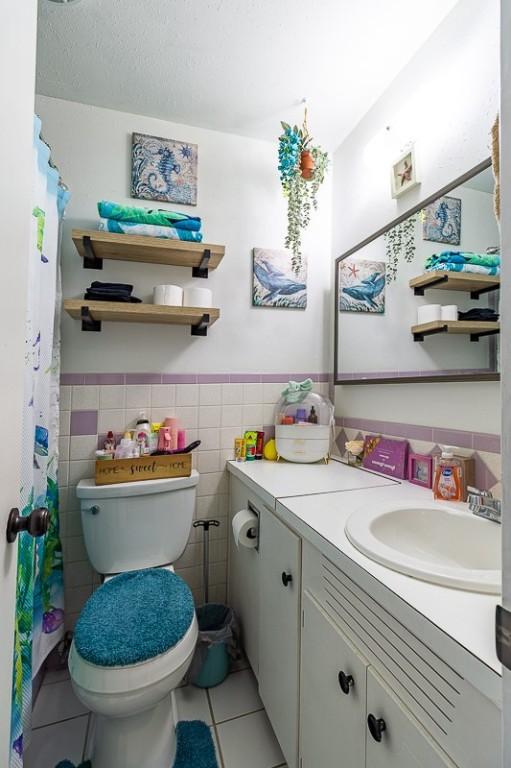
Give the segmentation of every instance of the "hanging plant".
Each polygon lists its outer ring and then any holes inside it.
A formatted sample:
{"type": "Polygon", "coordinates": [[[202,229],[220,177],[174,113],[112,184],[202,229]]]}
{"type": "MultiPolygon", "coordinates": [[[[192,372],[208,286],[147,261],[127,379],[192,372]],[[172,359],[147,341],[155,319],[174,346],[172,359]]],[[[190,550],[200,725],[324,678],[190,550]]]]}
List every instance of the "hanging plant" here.
{"type": "Polygon", "coordinates": [[[388,284],[397,279],[398,266],[401,258],[407,263],[411,263],[414,259],[416,250],[415,235],[416,216],[412,216],[384,233],[386,259],[387,257],[386,274],[386,280],[388,284]]]}
{"type": "Polygon", "coordinates": [[[312,138],[307,131],[306,112],[302,129],[282,122],[283,132],[279,138],[279,161],[278,168],[283,191],[288,200],[288,209],[287,218],[288,222],[285,246],[292,251],[292,269],[298,274],[302,266],[301,239],[303,230],[309,225],[312,210],[318,207],[317,195],[325,176],[329,161],[328,154],[312,144],[312,138]]]}

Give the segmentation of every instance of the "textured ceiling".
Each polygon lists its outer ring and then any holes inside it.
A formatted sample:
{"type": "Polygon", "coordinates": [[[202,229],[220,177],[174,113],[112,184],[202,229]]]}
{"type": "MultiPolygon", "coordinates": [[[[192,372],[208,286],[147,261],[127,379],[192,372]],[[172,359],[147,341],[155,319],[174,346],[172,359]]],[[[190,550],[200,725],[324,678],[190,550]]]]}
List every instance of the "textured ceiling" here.
{"type": "Polygon", "coordinates": [[[307,96],[311,130],[318,141],[331,149],[342,140],[454,6],[458,0],[244,0],[83,0],[69,6],[40,0],[37,93],[263,139],[273,139],[278,135],[280,118],[293,122],[301,119],[300,98],[307,96]]]}

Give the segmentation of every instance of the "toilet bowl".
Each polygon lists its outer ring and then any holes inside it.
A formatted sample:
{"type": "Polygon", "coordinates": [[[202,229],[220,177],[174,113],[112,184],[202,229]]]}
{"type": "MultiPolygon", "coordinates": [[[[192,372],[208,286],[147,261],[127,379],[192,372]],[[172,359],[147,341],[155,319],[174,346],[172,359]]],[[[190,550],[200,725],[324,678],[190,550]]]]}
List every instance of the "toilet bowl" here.
{"type": "Polygon", "coordinates": [[[86,547],[93,566],[100,560],[105,572],[110,575],[86,603],[78,620],[69,658],[69,668],[73,687],[79,700],[96,715],[91,761],[94,768],[172,768],[176,747],[175,726],[177,718],[173,694],[185,675],[192,660],[198,635],[198,628],[191,591],[184,581],[174,573],[168,557],[177,559],[185,548],[191,527],[198,475],[195,471],[190,478],[133,483],[135,493],[126,495],[127,485],[97,487],[90,481],[82,481],[77,490],[80,500],[86,547]],[[143,555],[136,550],[137,532],[143,529],[143,555]],[[114,534],[119,525],[119,536],[114,534]]]}

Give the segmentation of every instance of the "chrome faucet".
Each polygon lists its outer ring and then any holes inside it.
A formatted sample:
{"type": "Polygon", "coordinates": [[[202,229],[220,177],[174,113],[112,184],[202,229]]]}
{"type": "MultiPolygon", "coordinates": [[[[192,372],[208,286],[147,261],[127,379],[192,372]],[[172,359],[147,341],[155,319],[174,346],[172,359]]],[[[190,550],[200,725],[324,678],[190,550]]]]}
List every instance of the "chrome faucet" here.
{"type": "Polygon", "coordinates": [[[481,491],[475,488],[469,486],[467,499],[470,511],[474,514],[481,517],[500,524],[501,522],[501,501],[493,498],[491,491],[481,491]]]}

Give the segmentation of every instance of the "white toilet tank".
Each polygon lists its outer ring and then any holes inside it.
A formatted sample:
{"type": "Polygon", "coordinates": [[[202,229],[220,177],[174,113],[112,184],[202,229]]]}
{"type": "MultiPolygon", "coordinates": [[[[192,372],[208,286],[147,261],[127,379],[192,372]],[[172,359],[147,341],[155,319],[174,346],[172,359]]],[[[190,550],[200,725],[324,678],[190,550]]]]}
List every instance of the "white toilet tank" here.
{"type": "Polygon", "coordinates": [[[150,480],[121,484],[97,486],[93,478],[81,480],[77,487],[77,496],[80,500],[81,517],[85,544],[90,562],[98,573],[106,575],[174,563],[184,551],[190,534],[195,507],[196,491],[199,475],[195,469],[189,477],[150,480]]]}

